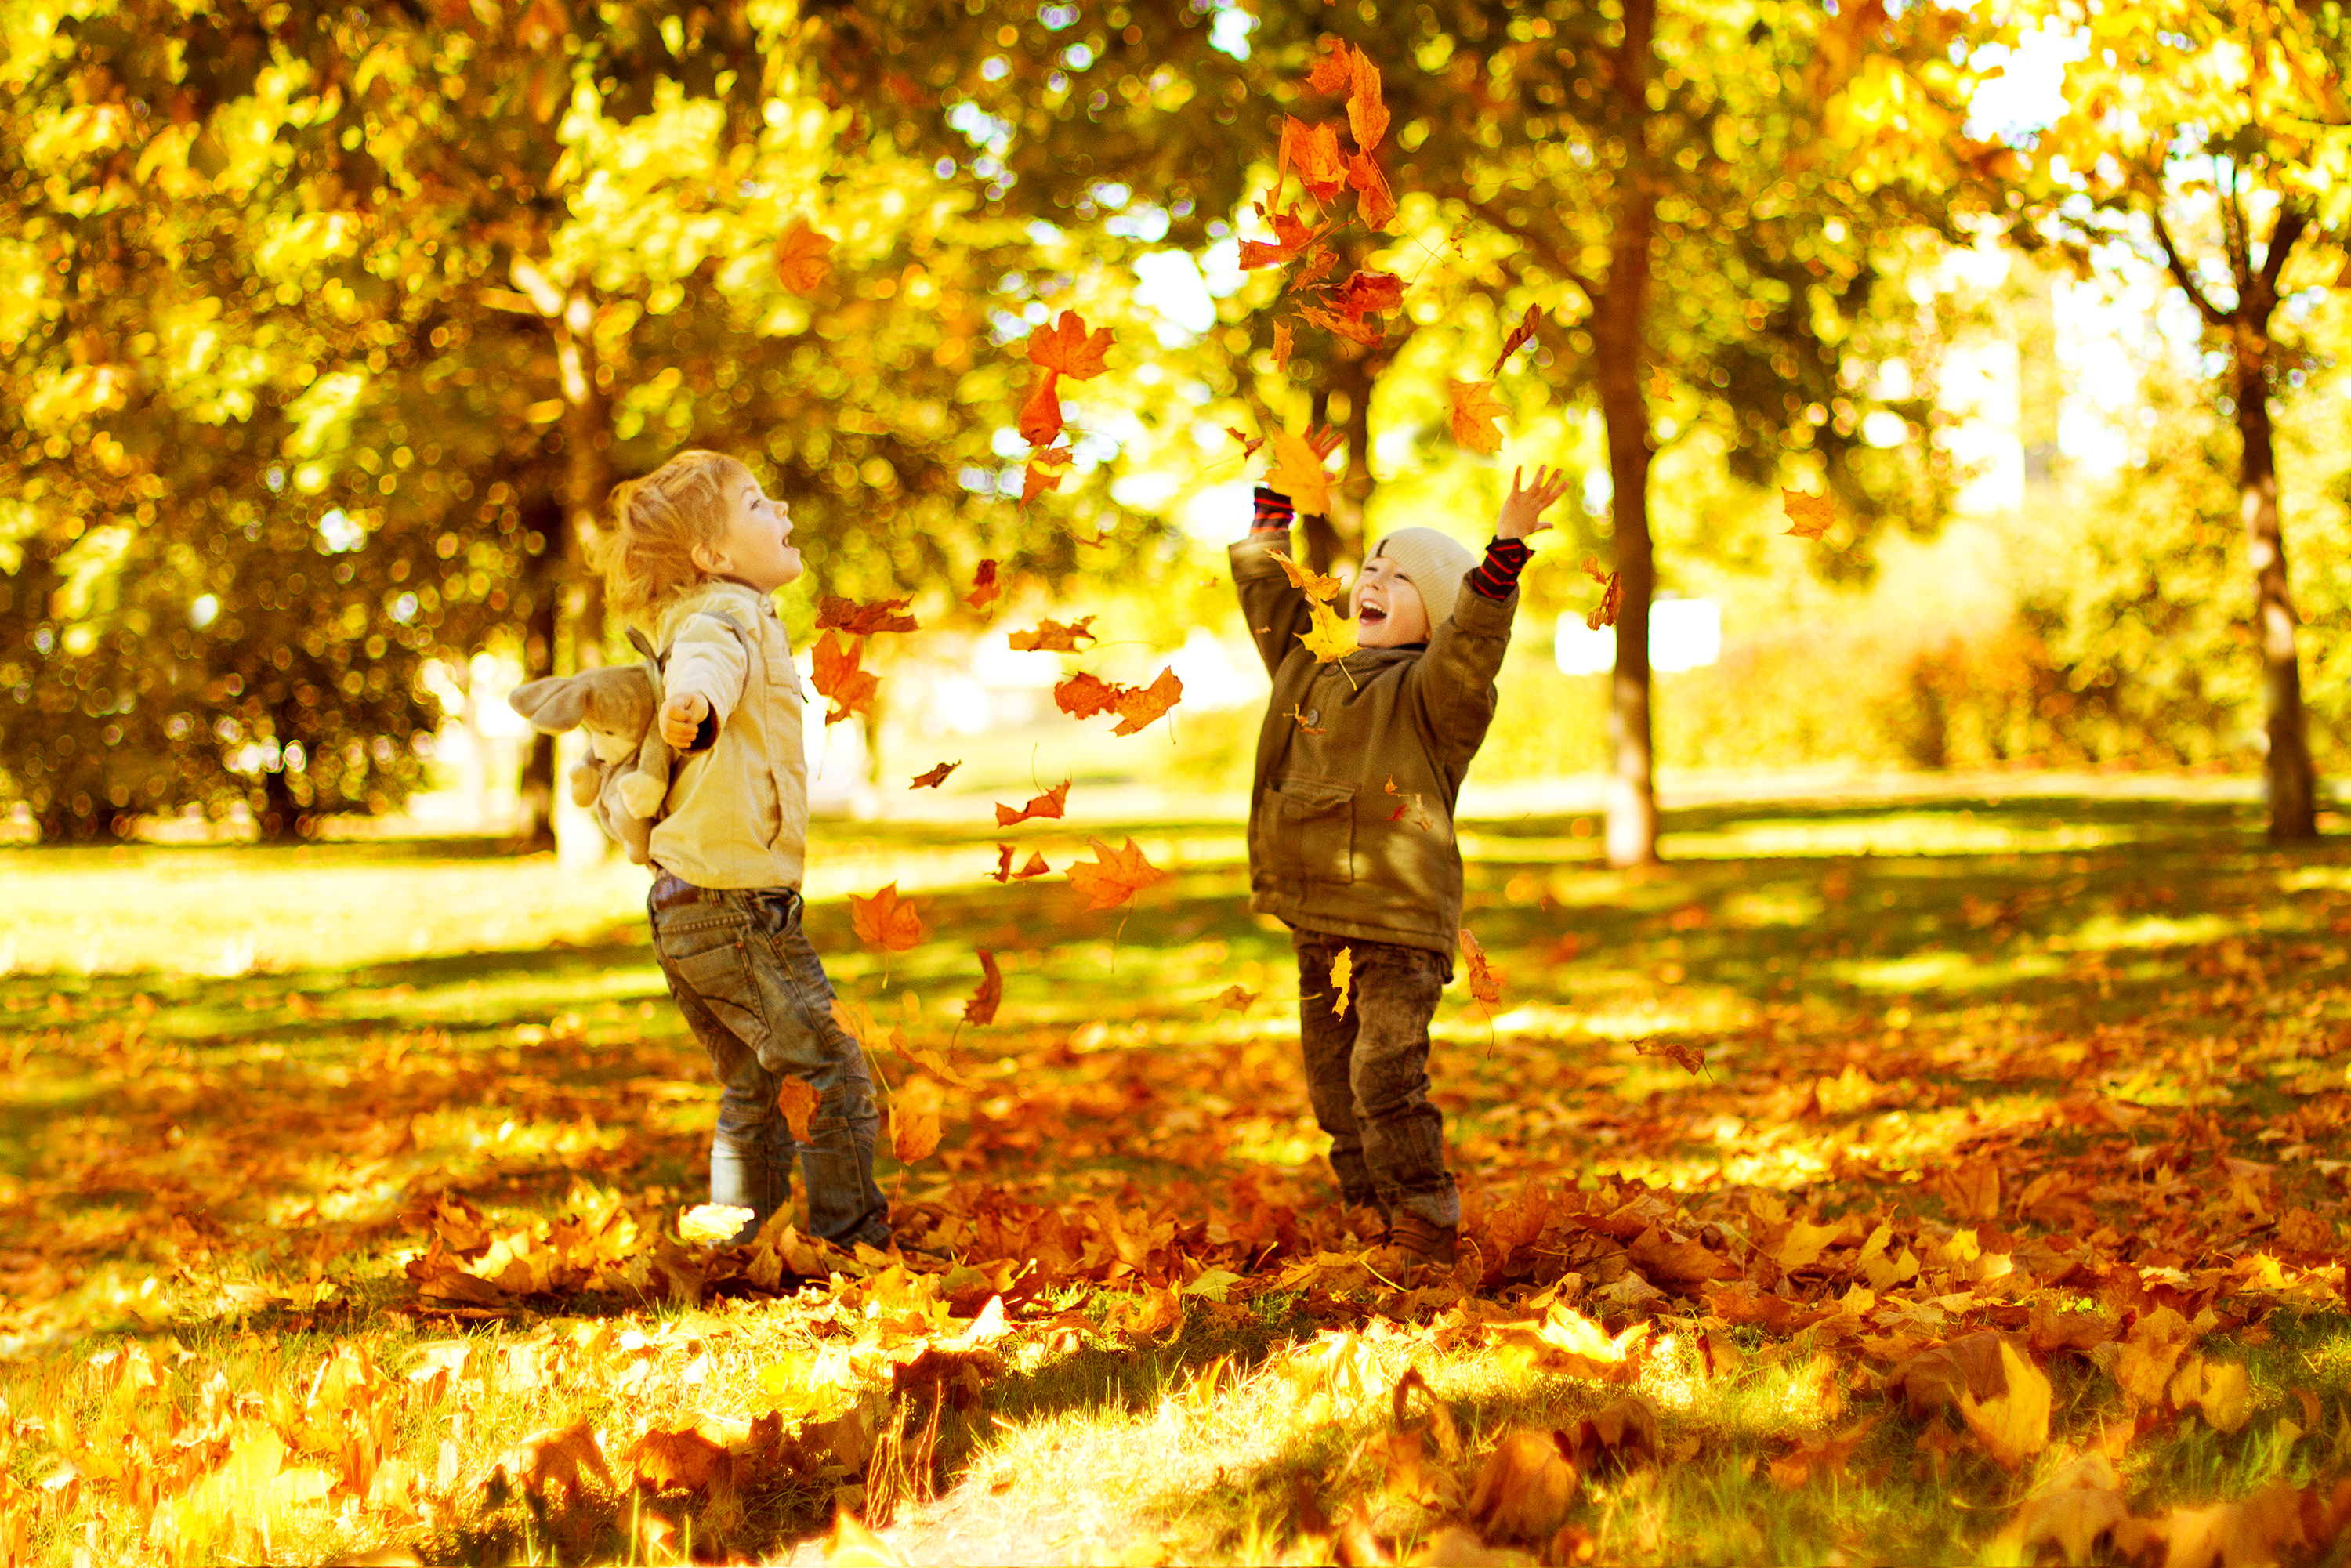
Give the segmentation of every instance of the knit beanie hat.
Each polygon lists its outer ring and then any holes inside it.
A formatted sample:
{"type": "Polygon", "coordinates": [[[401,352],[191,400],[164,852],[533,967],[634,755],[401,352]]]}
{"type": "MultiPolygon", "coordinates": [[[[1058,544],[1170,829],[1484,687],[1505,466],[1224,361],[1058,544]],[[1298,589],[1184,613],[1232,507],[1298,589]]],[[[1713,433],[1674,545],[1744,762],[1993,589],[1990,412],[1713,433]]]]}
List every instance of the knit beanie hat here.
{"type": "Polygon", "coordinates": [[[1426,527],[1411,527],[1394,531],[1380,540],[1370,556],[1390,558],[1417,591],[1426,609],[1432,632],[1451,618],[1464,578],[1477,561],[1471,551],[1450,537],[1426,527]]]}

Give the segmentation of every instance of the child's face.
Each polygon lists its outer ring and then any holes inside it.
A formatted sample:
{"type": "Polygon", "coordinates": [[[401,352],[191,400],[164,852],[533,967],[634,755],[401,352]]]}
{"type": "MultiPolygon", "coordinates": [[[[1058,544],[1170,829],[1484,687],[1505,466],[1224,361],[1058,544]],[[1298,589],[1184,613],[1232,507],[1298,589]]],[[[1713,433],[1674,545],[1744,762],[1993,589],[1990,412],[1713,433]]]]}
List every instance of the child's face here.
{"type": "Polygon", "coordinates": [[[744,582],[764,594],[797,580],[804,571],[800,551],[788,542],[792,528],[786,504],[766,497],[755,479],[744,473],[726,498],[728,517],[717,546],[695,545],[692,555],[697,567],[709,576],[728,578],[744,582]]]}
{"type": "Polygon", "coordinates": [[[1358,644],[1366,647],[1395,647],[1426,642],[1430,634],[1428,616],[1419,592],[1391,558],[1375,555],[1359,572],[1351,590],[1351,610],[1356,624],[1358,644]]]}

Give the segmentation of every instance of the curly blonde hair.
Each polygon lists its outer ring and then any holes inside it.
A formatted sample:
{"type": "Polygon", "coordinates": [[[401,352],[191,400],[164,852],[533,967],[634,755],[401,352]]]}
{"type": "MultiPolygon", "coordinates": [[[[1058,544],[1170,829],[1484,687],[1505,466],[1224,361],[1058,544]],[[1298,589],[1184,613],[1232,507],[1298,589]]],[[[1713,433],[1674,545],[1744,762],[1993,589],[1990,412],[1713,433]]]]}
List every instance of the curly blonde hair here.
{"type": "Polygon", "coordinates": [[[667,602],[701,581],[705,575],[691,559],[695,545],[718,546],[727,520],[726,493],[740,483],[757,483],[744,464],[722,454],[696,449],[677,454],[650,475],[617,485],[611,495],[612,526],[600,543],[598,564],[605,582],[608,604],[628,621],[653,620],[667,602]]]}

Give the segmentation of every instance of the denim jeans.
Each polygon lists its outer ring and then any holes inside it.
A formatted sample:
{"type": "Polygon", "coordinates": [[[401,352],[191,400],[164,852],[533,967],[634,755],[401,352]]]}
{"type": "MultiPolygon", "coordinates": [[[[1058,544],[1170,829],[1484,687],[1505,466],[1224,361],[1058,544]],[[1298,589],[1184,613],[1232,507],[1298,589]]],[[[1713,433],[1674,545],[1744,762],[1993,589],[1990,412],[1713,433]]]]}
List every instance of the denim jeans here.
{"type": "Polygon", "coordinates": [[[1443,1228],[1458,1226],[1460,1208],[1458,1189],[1445,1162],[1442,1113],[1428,1100],[1429,1028],[1447,974],[1447,956],[1420,948],[1297,929],[1292,936],[1299,961],[1301,1043],[1311,1105],[1321,1128],[1332,1138],[1329,1156],[1345,1203],[1375,1205],[1389,1218],[1408,1212],[1443,1228]],[[1345,1014],[1334,1014],[1331,968],[1342,950],[1352,951],[1352,997],[1345,1014]]]}
{"type": "Polygon", "coordinates": [[[872,1174],[879,1116],[860,1047],[832,1017],[833,990],[801,926],[802,899],[789,889],[706,890],[664,873],[655,882],[648,899],[656,956],[670,989],[710,1058],[724,1092],[711,1155],[711,1202],[752,1209],[754,1218],[734,1239],[744,1242],[789,1201],[791,1163],[797,1152],[805,1181],[810,1233],[846,1247],[861,1241],[886,1249],[891,1240],[886,1202],[872,1174]],[[796,1144],[776,1101],[782,1078],[804,1079],[819,1096],[805,1141],[796,1144]]]}

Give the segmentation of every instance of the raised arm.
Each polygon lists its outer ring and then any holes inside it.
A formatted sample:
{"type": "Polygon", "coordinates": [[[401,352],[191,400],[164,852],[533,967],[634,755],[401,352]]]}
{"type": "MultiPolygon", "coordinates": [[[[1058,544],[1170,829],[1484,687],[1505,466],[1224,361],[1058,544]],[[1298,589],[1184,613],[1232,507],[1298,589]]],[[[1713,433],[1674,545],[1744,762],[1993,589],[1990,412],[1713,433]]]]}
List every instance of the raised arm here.
{"type": "Polygon", "coordinates": [[[1517,469],[1483,559],[1465,576],[1452,617],[1432,631],[1428,650],[1414,668],[1411,697],[1450,758],[1464,763],[1483,738],[1494,712],[1494,685],[1506,653],[1518,602],[1518,579],[1532,552],[1524,539],[1552,526],[1540,515],[1567,490],[1565,473],[1538,466],[1532,486],[1523,486],[1517,469]]]}
{"type": "Polygon", "coordinates": [[[1272,551],[1290,552],[1293,507],[1290,498],[1261,485],[1256,488],[1252,523],[1247,538],[1228,547],[1234,580],[1251,638],[1270,674],[1276,670],[1311,624],[1306,597],[1290,584],[1280,565],[1270,558],[1272,551]]]}

